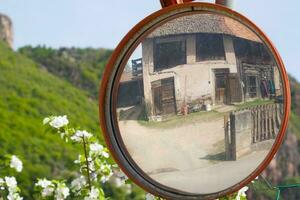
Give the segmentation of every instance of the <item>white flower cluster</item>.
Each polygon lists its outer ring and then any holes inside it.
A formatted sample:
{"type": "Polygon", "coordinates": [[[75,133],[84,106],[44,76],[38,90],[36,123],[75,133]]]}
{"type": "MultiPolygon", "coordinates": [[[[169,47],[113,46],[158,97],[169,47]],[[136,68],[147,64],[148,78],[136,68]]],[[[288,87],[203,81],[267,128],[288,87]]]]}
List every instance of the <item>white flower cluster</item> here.
{"type": "Polygon", "coordinates": [[[55,189],[55,188],[54,184],[50,181],[46,179],[41,179],[34,185],[41,188],[41,193],[42,197],[45,197],[52,196],[55,189]]]}
{"type": "Polygon", "coordinates": [[[7,189],[8,191],[7,199],[10,200],[21,200],[24,198],[19,195],[19,189],[17,185],[17,181],[16,181],[15,177],[10,177],[6,176],[4,179],[0,178],[0,191],[3,190],[7,189]]]}
{"type": "Polygon", "coordinates": [[[96,143],[92,143],[91,145],[90,143],[90,147],[89,145],[90,149],[89,155],[90,157],[93,156],[103,156],[105,158],[109,158],[109,155],[106,148],[105,148],[100,144],[96,143]]]}
{"type": "Polygon", "coordinates": [[[78,194],[82,194],[81,193],[82,188],[86,187],[87,183],[86,178],[83,176],[81,176],[75,179],[71,182],[71,187],[72,191],[78,194]]]}
{"type": "Polygon", "coordinates": [[[119,170],[120,171],[114,171],[114,182],[113,180],[114,184],[118,187],[121,187],[125,185],[127,180],[128,180],[128,178],[123,172],[119,170]]]}
{"type": "Polygon", "coordinates": [[[48,117],[43,120],[43,124],[46,125],[44,124],[49,124],[50,126],[54,128],[59,129],[69,124],[69,122],[66,115],[62,116],[58,116],[52,117],[48,117]]]}
{"type": "Polygon", "coordinates": [[[98,188],[92,187],[90,192],[89,192],[88,196],[83,199],[85,200],[98,200],[99,198],[100,192],[98,188]]]}
{"type": "Polygon", "coordinates": [[[23,168],[23,164],[22,162],[17,156],[13,155],[11,158],[10,165],[10,167],[14,169],[18,172],[21,172],[23,168]]]}
{"type": "Polygon", "coordinates": [[[61,183],[59,182],[55,184],[53,182],[46,179],[40,179],[35,185],[37,188],[41,190],[41,194],[43,198],[54,196],[56,200],[63,200],[67,198],[70,194],[70,190],[69,189],[66,185],[65,183],[61,183]]]}
{"type": "MultiPolygon", "coordinates": [[[[49,181],[45,179],[39,181],[36,185],[37,188],[40,189],[42,197],[53,197],[56,199],[60,200],[64,199],[70,195],[70,192],[72,192],[72,196],[77,197],[86,200],[96,200],[100,199],[105,198],[104,192],[99,186],[99,182],[105,183],[111,178],[113,174],[111,166],[108,161],[109,156],[108,149],[102,146],[98,141],[92,134],[85,130],[76,130],[65,125],[69,123],[67,116],[60,116],[56,117],[49,117],[44,119],[43,124],[49,124],[57,133],[61,134],[62,138],[67,142],[69,139],[74,142],[81,144],[84,149],[84,154],[78,156],[78,159],[73,162],[78,164],[80,168],[79,169],[80,175],[70,183],[70,191],[63,182],[59,184],[55,181],[49,181]]],[[[121,183],[125,183],[127,178],[125,175],[118,177],[121,183]]]]}
{"type": "Polygon", "coordinates": [[[79,142],[79,143],[83,141],[83,139],[87,140],[91,138],[93,135],[90,133],[84,130],[83,131],[79,130],[78,129],[72,137],[71,135],[71,140],[75,142],[79,142]]]}
{"type": "Polygon", "coordinates": [[[155,196],[149,193],[147,193],[145,197],[146,200],[155,200],[155,196]]]}
{"type": "Polygon", "coordinates": [[[244,187],[238,191],[238,193],[236,197],[236,200],[241,200],[241,197],[246,197],[247,196],[246,193],[247,192],[249,188],[246,186],[244,187]]]}
{"type": "Polygon", "coordinates": [[[70,194],[70,190],[69,189],[65,184],[66,183],[58,183],[55,193],[55,199],[58,200],[63,200],[67,198],[70,194]]]}

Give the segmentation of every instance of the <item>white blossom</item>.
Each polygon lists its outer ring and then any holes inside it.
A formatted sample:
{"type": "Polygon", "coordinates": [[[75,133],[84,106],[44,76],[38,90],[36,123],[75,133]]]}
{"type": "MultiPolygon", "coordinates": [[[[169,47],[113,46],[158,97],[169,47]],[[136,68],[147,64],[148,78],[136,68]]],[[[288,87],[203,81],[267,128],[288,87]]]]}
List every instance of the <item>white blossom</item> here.
{"type": "Polygon", "coordinates": [[[89,149],[90,147],[90,151],[89,153],[90,157],[92,155],[100,156],[98,155],[105,157],[105,158],[109,158],[109,154],[107,153],[106,148],[104,148],[101,144],[97,143],[91,143],[89,149]]]}
{"type": "Polygon", "coordinates": [[[23,196],[22,198],[18,193],[9,192],[9,193],[7,197],[8,200],[23,200],[23,196]]]}
{"type": "Polygon", "coordinates": [[[78,129],[72,137],[71,135],[71,140],[75,141],[76,142],[81,142],[83,138],[87,138],[88,139],[92,137],[92,134],[84,130],[83,131],[79,130],[78,129]]]}
{"type": "Polygon", "coordinates": [[[151,195],[153,194],[147,193],[146,196],[146,200],[155,200],[155,196],[151,195]]]}
{"type": "Polygon", "coordinates": [[[100,155],[102,152],[104,148],[101,144],[95,143],[91,144],[90,145],[90,152],[95,154],[100,155]]]}
{"type": "Polygon", "coordinates": [[[255,183],[256,182],[254,181],[259,179],[258,175],[254,180],[251,181],[251,183],[255,183]]]}
{"type": "Polygon", "coordinates": [[[246,192],[249,188],[246,186],[244,187],[243,188],[239,190],[237,195],[236,200],[240,200],[242,196],[243,197],[246,197],[246,192]]]}
{"type": "Polygon", "coordinates": [[[128,177],[121,171],[116,172],[114,173],[115,177],[115,178],[114,182],[117,187],[121,187],[121,186],[125,185],[126,181],[127,179],[128,181],[128,177]]]}
{"type": "Polygon", "coordinates": [[[51,118],[47,117],[43,119],[43,123],[44,125],[49,123],[51,120],[51,118]]]}
{"type": "Polygon", "coordinates": [[[43,188],[46,188],[50,186],[53,186],[52,182],[46,179],[41,179],[34,185],[39,186],[43,188]]]}
{"type": "Polygon", "coordinates": [[[22,162],[17,156],[13,155],[11,158],[10,165],[11,168],[14,168],[17,172],[21,172],[23,168],[23,164],[22,162]]]}
{"type": "Polygon", "coordinates": [[[68,187],[65,187],[67,186],[63,183],[59,183],[61,184],[58,184],[55,192],[55,199],[58,200],[63,200],[65,199],[70,195],[70,191],[68,187]]]}
{"type": "Polygon", "coordinates": [[[108,175],[103,175],[100,180],[103,184],[104,183],[108,181],[111,177],[113,174],[111,171],[108,175]]]}
{"type": "MultiPolygon", "coordinates": [[[[59,116],[55,117],[50,121],[49,125],[57,129],[62,128],[60,127],[66,126],[69,122],[66,115],[62,116],[59,116]]],[[[46,119],[45,121],[47,121],[46,119]]]]}
{"type": "Polygon", "coordinates": [[[101,155],[106,158],[109,158],[109,154],[107,152],[103,151],[101,155]]]}
{"type": "Polygon", "coordinates": [[[71,186],[72,190],[77,191],[81,190],[86,184],[86,178],[83,176],[81,176],[75,179],[71,182],[71,186]]]}
{"type": "Polygon", "coordinates": [[[100,193],[99,189],[98,189],[94,187],[93,186],[90,192],[89,191],[89,196],[85,197],[84,200],[98,200],[99,199],[99,195],[100,193]]]}
{"type": "Polygon", "coordinates": [[[10,191],[15,191],[17,187],[17,182],[15,178],[16,177],[7,177],[6,175],[5,180],[6,185],[10,191]]]}
{"type": "Polygon", "coordinates": [[[45,179],[41,179],[34,185],[39,186],[43,189],[42,190],[41,193],[42,197],[47,197],[52,195],[54,191],[54,184],[50,181],[44,178],[45,179]]]}
{"type": "Polygon", "coordinates": [[[43,189],[42,189],[41,193],[42,197],[47,197],[52,196],[53,192],[54,192],[54,188],[52,187],[47,187],[43,189]]]}

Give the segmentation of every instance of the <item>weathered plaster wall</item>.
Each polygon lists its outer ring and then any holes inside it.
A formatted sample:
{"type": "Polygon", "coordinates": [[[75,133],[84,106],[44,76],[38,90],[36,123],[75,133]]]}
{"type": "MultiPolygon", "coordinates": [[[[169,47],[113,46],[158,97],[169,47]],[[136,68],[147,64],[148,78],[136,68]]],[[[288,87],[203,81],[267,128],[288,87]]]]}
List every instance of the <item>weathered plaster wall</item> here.
{"type": "Polygon", "coordinates": [[[282,95],[283,93],[282,84],[280,72],[278,67],[276,65],[274,68],[274,83],[276,92],[276,96],[282,95]]]}
{"type": "Polygon", "coordinates": [[[221,69],[228,68],[231,73],[237,73],[237,68],[232,39],[228,36],[224,37],[224,45],[226,60],[212,61],[196,62],[196,35],[188,35],[184,36],[172,37],[172,40],[181,40],[185,39],[186,41],[187,64],[181,65],[171,68],[162,70],[158,72],[154,72],[154,43],[153,39],[146,39],[142,45],[143,65],[144,95],[146,104],[153,104],[152,99],[151,82],[172,77],[174,78],[175,92],[177,108],[180,109],[185,99],[188,102],[206,95],[212,97],[214,105],[215,93],[215,80],[214,69],[221,69]]]}

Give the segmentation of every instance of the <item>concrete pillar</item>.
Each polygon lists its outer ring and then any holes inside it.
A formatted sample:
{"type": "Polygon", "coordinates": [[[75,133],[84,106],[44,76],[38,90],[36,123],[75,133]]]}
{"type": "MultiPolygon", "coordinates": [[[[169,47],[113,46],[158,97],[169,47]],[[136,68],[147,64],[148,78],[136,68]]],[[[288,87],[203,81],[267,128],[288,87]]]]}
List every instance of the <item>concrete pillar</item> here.
{"type": "Polygon", "coordinates": [[[224,46],[226,61],[230,64],[231,64],[235,65],[235,69],[231,69],[230,72],[233,73],[237,73],[237,66],[235,53],[234,46],[233,42],[232,37],[225,35],[224,34],[223,39],[224,46]]]}
{"type": "Polygon", "coordinates": [[[187,38],[186,42],[186,46],[187,52],[186,50],[187,56],[187,64],[194,64],[196,61],[196,35],[189,35],[187,38]]]}
{"type": "Polygon", "coordinates": [[[153,41],[152,39],[148,39],[143,42],[142,47],[143,67],[143,74],[144,94],[144,98],[147,111],[148,115],[152,115],[152,109],[151,105],[153,105],[152,100],[151,80],[150,76],[152,72],[153,74],[154,65],[153,54],[154,56],[153,49],[153,41]]]}

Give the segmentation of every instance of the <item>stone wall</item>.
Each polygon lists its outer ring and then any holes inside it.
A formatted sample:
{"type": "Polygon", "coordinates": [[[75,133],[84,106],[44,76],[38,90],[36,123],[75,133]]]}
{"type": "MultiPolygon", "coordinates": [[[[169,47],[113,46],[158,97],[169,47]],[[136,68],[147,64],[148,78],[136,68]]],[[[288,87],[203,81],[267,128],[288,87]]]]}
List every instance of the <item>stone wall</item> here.
{"type": "Polygon", "coordinates": [[[243,155],[247,153],[251,150],[252,138],[251,133],[252,135],[252,120],[251,111],[249,110],[241,110],[243,111],[232,112],[230,115],[230,123],[229,127],[225,133],[225,145],[226,159],[229,160],[236,160],[243,155]]]}
{"type": "Polygon", "coordinates": [[[283,107],[282,104],[268,104],[264,105],[261,105],[233,112],[231,112],[229,117],[225,117],[225,144],[226,160],[236,160],[240,157],[248,153],[252,150],[266,149],[270,149],[273,144],[277,134],[281,125],[282,111],[283,107]]]}
{"type": "Polygon", "coordinates": [[[2,14],[0,14],[0,40],[5,42],[6,43],[11,47],[13,46],[13,27],[11,19],[7,16],[2,14]]]}

